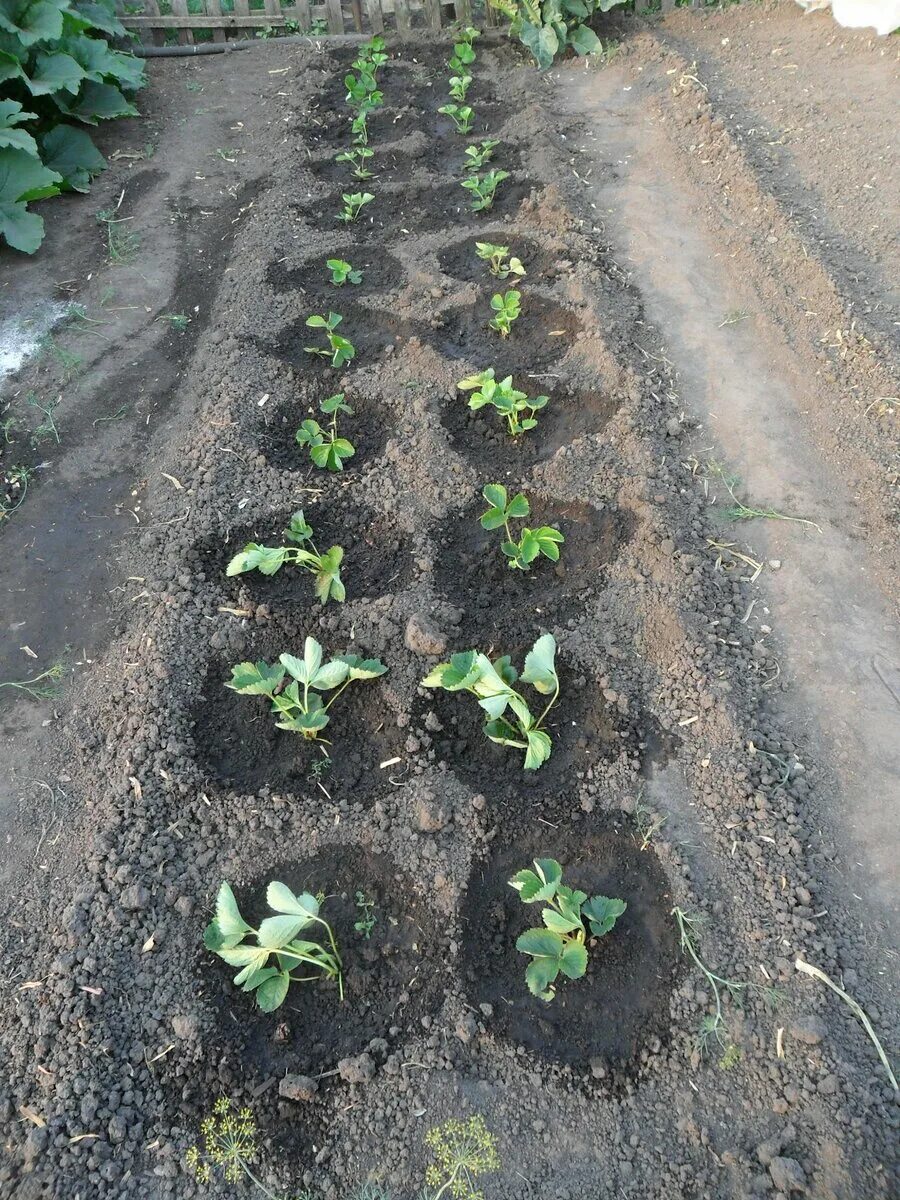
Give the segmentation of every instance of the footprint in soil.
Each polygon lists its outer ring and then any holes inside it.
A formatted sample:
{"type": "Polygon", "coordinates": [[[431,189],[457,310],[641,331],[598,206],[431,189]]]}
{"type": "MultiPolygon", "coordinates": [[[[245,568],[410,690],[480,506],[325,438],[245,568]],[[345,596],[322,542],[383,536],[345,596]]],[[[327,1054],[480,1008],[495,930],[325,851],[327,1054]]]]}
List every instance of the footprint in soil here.
{"type": "Polygon", "coordinates": [[[340,1060],[370,1052],[372,1072],[387,1051],[369,1046],[373,1039],[390,1039],[421,1030],[421,1018],[435,1014],[443,1001],[451,969],[450,939],[436,913],[419,898],[410,880],[391,859],[351,846],[326,846],[311,860],[281,863],[248,886],[234,889],[242,912],[253,925],[270,913],[265,904],[266,885],[274,879],[286,883],[293,891],[325,894],[321,914],[331,925],[342,961],[344,998],[341,1002],[336,983],[293,984],[282,1007],[271,1014],[261,1014],[251,997],[232,985],[233,969],[202,951],[199,969],[205,982],[217,975],[221,986],[212,999],[218,1024],[220,1051],[261,1080],[290,1073],[317,1076],[334,1069],[340,1060]],[[355,926],[368,914],[374,921],[367,936],[355,926]],[[366,911],[356,902],[359,891],[370,904],[366,911]]]}
{"type": "Polygon", "coordinates": [[[672,904],[667,876],[652,850],[641,851],[630,838],[611,832],[586,835],[583,830],[545,828],[537,833],[522,827],[506,827],[488,864],[477,867],[470,878],[462,916],[464,971],[471,1007],[489,1004],[492,1012],[485,1023],[493,1035],[507,1039],[512,1047],[526,1046],[541,1059],[569,1064],[586,1075],[600,1062],[621,1070],[638,1061],[641,1049],[652,1037],[665,1038],[669,1027],[669,998],[679,974],[679,957],[670,912],[672,904]],[[539,905],[524,905],[507,880],[538,857],[553,857],[563,865],[563,881],[588,893],[623,899],[628,906],[609,935],[588,943],[588,969],[580,980],[559,979],[555,999],[548,1003],[528,993],[524,974],[530,959],[515,949],[516,938],[527,929],[540,924],[539,905]]]}

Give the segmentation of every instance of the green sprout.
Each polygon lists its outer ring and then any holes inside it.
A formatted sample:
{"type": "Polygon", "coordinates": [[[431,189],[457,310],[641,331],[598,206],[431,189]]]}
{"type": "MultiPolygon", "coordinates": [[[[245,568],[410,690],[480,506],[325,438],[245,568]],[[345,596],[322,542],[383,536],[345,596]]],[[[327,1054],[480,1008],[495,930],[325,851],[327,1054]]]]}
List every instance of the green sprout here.
{"type": "Polygon", "coordinates": [[[366,161],[374,156],[374,152],[364,145],[351,150],[342,152],[336,156],[335,162],[345,162],[351,165],[353,175],[360,180],[372,177],[372,172],[366,167],[366,161]]]}
{"type": "Polygon", "coordinates": [[[509,289],[503,294],[497,293],[492,296],[491,303],[491,308],[495,315],[488,322],[490,328],[496,331],[504,338],[508,337],[513,323],[518,319],[521,309],[521,293],[514,289],[509,289]]]}
{"type": "Polygon", "coordinates": [[[449,81],[449,92],[451,99],[462,105],[465,101],[467,92],[474,78],[469,74],[463,73],[451,77],[449,81]]]}
{"type": "Polygon", "coordinates": [[[447,104],[438,109],[439,113],[449,116],[454,124],[458,134],[465,135],[470,132],[474,112],[471,107],[454,104],[447,104]]]}
{"type": "Polygon", "coordinates": [[[559,560],[560,554],[559,545],[565,541],[563,534],[556,528],[546,526],[535,529],[523,528],[519,540],[515,542],[510,527],[510,520],[526,518],[530,512],[530,503],[523,493],[518,493],[509,500],[506,488],[500,484],[487,484],[483,490],[483,496],[491,507],[480,517],[480,524],[486,531],[503,527],[507,540],[501,544],[502,551],[509,559],[508,566],[512,569],[529,570],[532,562],[541,555],[555,562],[559,560]]]}
{"type": "Polygon", "coordinates": [[[325,897],[304,893],[296,895],[284,883],[273,881],[268,884],[266,895],[267,905],[277,915],[266,917],[257,930],[243,919],[230,885],[223,881],[217,895],[216,914],[203,933],[204,946],[231,966],[241,968],[232,981],[246,993],[254,992],[258,1007],[265,1013],[273,1012],[283,1004],[291,983],[313,982],[323,979],[335,979],[343,1001],[342,963],[331,927],[319,913],[325,897]],[[314,941],[297,938],[298,933],[314,925],[322,926],[327,935],[329,947],[314,941]],[[249,934],[257,941],[255,945],[246,943],[249,934]],[[278,965],[269,965],[272,955],[278,965]],[[295,970],[314,973],[294,974],[295,970]]]}
{"type": "Polygon", "coordinates": [[[350,340],[334,332],[343,319],[342,315],[329,311],[327,318],[320,315],[309,316],[305,323],[307,327],[323,329],[328,343],[328,348],[313,347],[309,346],[303,347],[306,353],[330,358],[332,367],[338,368],[353,359],[356,353],[355,348],[350,340]]]}
{"type": "Polygon", "coordinates": [[[28,488],[28,482],[34,473],[32,468],[25,464],[14,464],[0,475],[0,481],[3,485],[3,493],[0,493],[0,521],[7,519],[24,503],[28,488]]]}
{"type": "Polygon", "coordinates": [[[293,545],[269,547],[252,542],[246,544],[240,552],[231,559],[225,573],[230,577],[256,570],[266,576],[275,575],[285,563],[308,570],[315,578],[315,593],[323,605],[332,599],[342,603],[345,598],[345,587],[339,575],[344,552],[340,545],[333,546],[323,554],[319,553],[313,541],[313,529],[306,521],[301,510],[292,514],[288,528],[283,535],[293,545]]]}
{"type": "Polygon", "coordinates": [[[167,321],[172,329],[180,333],[184,333],[191,319],[187,314],[181,313],[168,313],[162,315],[155,320],[160,321],[167,321]]]}
{"type": "Polygon", "coordinates": [[[257,1177],[250,1168],[257,1158],[256,1126],[251,1109],[245,1107],[237,1110],[226,1096],[216,1101],[211,1114],[200,1124],[201,1142],[190,1147],[185,1156],[185,1164],[200,1184],[211,1184],[214,1175],[219,1172],[227,1183],[236,1183],[247,1177],[260,1192],[271,1200],[280,1200],[257,1177]]]}
{"type": "Polygon", "coordinates": [[[362,208],[374,199],[374,195],[367,192],[362,193],[342,193],[342,199],[344,203],[344,209],[337,215],[337,219],[346,223],[350,223],[356,221],[362,208]]]}
{"type": "Polygon", "coordinates": [[[374,901],[368,899],[365,893],[361,890],[357,890],[355,894],[355,906],[360,912],[360,919],[355,922],[354,929],[362,935],[367,941],[370,937],[377,920],[374,914],[374,901]]]}
{"type": "Polygon", "coordinates": [[[481,141],[479,146],[470,145],[466,149],[464,156],[464,162],[465,170],[469,172],[477,172],[491,159],[494,149],[499,145],[499,141],[487,139],[481,141]]]}
{"type": "Polygon", "coordinates": [[[331,282],[337,286],[342,286],[348,282],[354,285],[362,283],[362,272],[354,268],[348,261],[337,259],[328,259],[325,264],[331,274],[331,282]]]}
{"type": "Polygon", "coordinates": [[[320,404],[321,413],[331,416],[330,424],[326,430],[314,419],[310,418],[303,421],[295,436],[298,444],[308,446],[311,459],[317,467],[326,469],[332,472],[340,472],[343,468],[343,461],[352,457],[355,453],[355,448],[349,439],[337,437],[337,419],[338,413],[353,415],[353,409],[344,403],[345,393],[341,392],[322,400],[320,404]]]}
{"type": "Polygon", "coordinates": [[[422,686],[439,688],[449,692],[466,691],[474,695],[489,718],[484,727],[484,733],[494,743],[525,750],[524,769],[536,770],[551,756],[552,742],[542,725],[559,698],[559,682],[555,666],[556,641],[551,634],[540,636],[527,655],[521,681],[532,685],[539,695],[551,697],[537,718],[532,715],[524,698],[513,687],[519,677],[508,655],[492,661],[475,650],[454,654],[448,663],[439,664],[422,680],[422,686]]]}
{"type": "Polygon", "coordinates": [[[587,938],[602,938],[610,932],[627,907],[623,900],[599,895],[588,898],[587,894],[562,884],[562,868],[555,859],[538,859],[533,861],[535,870],[527,869],[518,872],[509,882],[525,904],[540,902],[546,905],[542,911],[543,926],[526,930],[517,940],[515,949],[533,957],[526,970],[526,984],[532,994],[548,1003],[556,997],[554,983],[560,974],[572,980],[584,977],[588,965],[587,938]]]}
{"type": "Polygon", "coordinates": [[[505,281],[510,275],[523,276],[527,273],[518,257],[509,257],[509,247],[484,242],[476,242],[476,253],[479,258],[487,262],[490,273],[497,278],[505,281]]]}
{"type": "Polygon", "coordinates": [[[490,368],[475,375],[467,377],[456,385],[460,391],[474,391],[468,403],[471,410],[478,410],[490,404],[506,420],[510,435],[515,437],[536,427],[537,421],[534,415],[548,404],[549,396],[543,395],[528,400],[527,394],[512,388],[512,377],[508,376],[500,381],[495,380],[495,368],[490,368]]]}
{"type": "Polygon", "coordinates": [[[484,1195],[475,1182],[482,1175],[498,1171],[500,1164],[494,1136],[489,1132],[481,1115],[474,1115],[464,1121],[454,1118],[428,1131],[424,1142],[434,1155],[435,1161],[426,1168],[426,1180],[430,1188],[437,1189],[425,1200],[437,1200],[445,1195],[456,1200],[484,1200],[484,1195]]]}
{"type": "Polygon", "coordinates": [[[323,665],[321,645],[311,637],[306,637],[302,659],[289,654],[280,654],[278,664],[243,662],[232,668],[232,679],[224,685],[238,694],[267,696],[272,704],[271,712],[281,718],[276,723],[277,728],[301,733],[305,739],[330,744],[319,734],[330,722],[329,709],[350,683],[359,680],[368,681],[385,673],[387,669],[378,659],[363,659],[355,655],[341,655],[323,665]],[[325,703],[320,693],[334,690],[334,695],[325,703]],[[288,675],[292,681],[284,687],[288,675]]]}
{"type": "Polygon", "coordinates": [[[355,65],[359,74],[349,73],[345,75],[344,82],[347,92],[345,99],[348,104],[358,110],[370,111],[383,103],[383,93],[378,90],[375,76],[369,64],[357,58],[355,65]]]}
{"type": "Polygon", "coordinates": [[[366,110],[361,110],[353,120],[351,124],[351,131],[354,136],[352,140],[354,145],[365,148],[368,144],[368,128],[367,124],[368,114],[366,110]]]}
{"type": "Polygon", "coordinates": [[[62,663],[57,663],[30,679],[17,681],[0,681],[0,688],[10,688],[22,691],[35,700],[52,699],[59,695],[59,688],[56,683],[62,676],[64,669],[62,663]]]}
{"type": "Polygon", "coordinates": [[[490,170],[482,176],[475,173],[461,182],[461,186],[472,193],[472,197],[470,206],[473,211],[486,211],[492,208],[497,187],[501,182],[509,177],[509,173],[502,170],[490,170]]]}

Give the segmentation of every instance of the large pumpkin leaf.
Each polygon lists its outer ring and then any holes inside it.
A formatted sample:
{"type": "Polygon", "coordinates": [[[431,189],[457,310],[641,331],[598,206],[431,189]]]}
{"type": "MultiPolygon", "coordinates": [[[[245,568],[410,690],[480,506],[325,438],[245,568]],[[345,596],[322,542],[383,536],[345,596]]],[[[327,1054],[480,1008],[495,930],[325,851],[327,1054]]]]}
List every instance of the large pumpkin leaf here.
{"type": "Polygon", "coordinates": [[[19,58],[14,54],[4,49],[0,48],[0,84],[4,83],[12,79],[18,79],[25,80],[26,76],[19,58]]]}
{"type": "Polygon", "coordinates": [[[49,94],[64,90],[76,95],[84,77],[84,71],[75,59],[64,53],[55,50],[49,53],[41,51],[37,54],[34,66],[26,83],[32,94],[36,96],[49,94]]]}
{"type": "Polygon", "coordinates": [[[34,157],[38,157],[37,145],[33,137],[24,130],[15,127],[30,119],[34,119],[36,114],[24,111],[20,102],[9,100],[1,100],[0,105],[0,148],[8,147],[24,150],[34,157]]]}
{"type": "Polygon", "coordinates": [[[77,61],[84,72],[86,78],[98,82],[117,80],[126,89],[135,90],[144,84],[144,64],[136,57],[112,49],[105,40],[81,35],[64,38],[59,47],[77,61]]]}
{"type": "Polygon", "coordinates": [[[71,101],[58,93],[53,96],[54,102],[63,112],[88,124],[94,125],[103,120],[124,116],[138,116],[137,110],[126,98],[118,88],[109,84],[86,81],[78,95],[71,101]]]}
{"type": "Polygon", "coordinates": [[[78,0],[74,9],[69,15],[73,21],[87,28],[95,28],[115,37],[125,37],[127,32],[116,15],[114,5],[100,2],[82,2],[78,0]]]}
{"type": "Polygon", "coordinates": [[[63,189],[84,192],[89,190],[91,178],[101,172],[106,167],[106,161],[94,145],[89,135],[85,130],[70,125],[62,124],[57,126],[40,140],[43,163],[62,177],[63,189]]]}
{"type": "Polygon", "coordinates": [[[0,203],[26,203],[58,194],[61,178],[57,173],[44,167],[38,159],[25,151],[15,148],[0,149],[0,203]]]}
{"type": "Polygon", "coordinates": [[[63,12],[70,9],[69,0],[0,0],[0,28],[18,37],[24,46],[31,46],[38,42],[57,40],[63,33],[63,12]]]}

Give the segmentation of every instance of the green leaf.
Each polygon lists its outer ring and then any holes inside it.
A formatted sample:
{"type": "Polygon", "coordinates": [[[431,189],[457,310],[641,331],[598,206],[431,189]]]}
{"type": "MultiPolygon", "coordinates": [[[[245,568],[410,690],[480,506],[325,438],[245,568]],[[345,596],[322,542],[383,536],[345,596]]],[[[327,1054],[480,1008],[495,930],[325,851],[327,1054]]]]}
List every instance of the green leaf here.
{"type": "Polygon", "coordinates": [[[512,687],[518,679],[518,673],[511,661],[510,656],[506,655],[494,660],[492,664],[494,671],[507,686],[512,687]]]}
{"type": "Polygon", "coordinates": [[[59,45],[62,50],[76,60],[84,72],[85,77],[95,82],[117,80],[121,87],[130,91],[136,90],[145,84],[144,63],[133,55],[114,50],[102,38],[80,35],[63,38],[59,45]]]}
{"type": "Polygon", "coordinates": [[[107,162],[97,149],[86,131],[66,124],[59,124],[41,139],[42,158],[46,166],[60,174],[66,189],[82,192],[88,192],[91,178],[105,168],[107,162]]]}
{"type": "Polygon", "coordinates": [[[577,979],[583,977],[587,968],[588,957],[586,947],[580,942],[568,942],[565,947],[560,957],[559,964],[560,971],[570,979],[577,979]]]}
{"type": "Polygon", "coordinates": [[[340,659],[336,659],[319,668],[310,682],[313,687],[320,691],[326,691],[334,689],[347,679],[349,672],[348,664],[340,659]]]}
{"type": "Polygon", "coordinates": [[[301,544],[313,537],[313,528],[306,522],[303,511],[300,510],[292,514],[288,528],[285,532],[287,539],[297,544],[301,544]]]}
{"type": "Polygon", "coordinates": [[[226,568],[226,576],[231,577],[254,570],[258,570],[266,576],[274,575],[285,562],[288,552],[284,547],[269,548],[255,543],[248,543],[240,552],[231,559],[226,568]]]}
{"type": "Polygon", "coordinates": [[[557,977],[559,972],[559,965],[555,960],[544,958],[533,960],[526,969],[525,975],[526,983],[530,992],[537,997],[548,1002],[554,998],[555,992],[551,985],[557,977]]]}
{"type": "Polygon", "coordinates": [[[16,126],[36,117],[35,113],[24,111],[22,106],[18,101],[6,100],[0,100],[0,148],[7,147],[23,150],[34,157],[38,158],[38,149],[37,144],[32,136],[24,130],[16,128],[16,126]]]}
{"type": "MultiPolygon", "coordinates": [[[[484,487],[482,494],[485,500],[492,506],[505,512],[507,504],[507,490],[502,484],[489,484],[484,487]]],[[[465,381],[459,385],[462,388],[465,381]]]]}
{"type": "Polygon", "coordinates": [[[27,78],[20,59],[14,54],[4,49],[0,49],[0,84],[4,83],[15,78],[24,82],[27,78]]]}
{"type": "Polygon", "coordinates": [[[559,38],[551,25],[535,25],[528,22],[523,22],[519,34],[520,40],[532,54],[540,69],[545,70],[550,67],[559,48],[559,38]]]}
{"type": "Polygon", "coordinates": [[[314,735],[326,727],[330,720],[329,714],[322,709],[311,708],[307,711],[299,713],[288,721],[276,722],[277,727],[314,735]]]}
{"type": "Polygon", "coordinates": [[[552,741],[545,732],[538,730],[529,730],[526,735],[528,746],[524,765],[525,769],[531,770],[538,769],[552,754],[552,741]]]}
{"type": "Polygon", "coordinates": [[[241,916],[233,891],[227,881],[223,881],[217,895],[215,921],[221,936],[227,939],[235,938],[235,944],[252,929],[241,916]]]}
{"type": "Polygon", "coordinates": [[[65,90],[74,95],[85,77],[84,71],[75,59],[64,53],[58,52],[49,53],[41,52],[37,54],[35,64],[26,85],[34,96],[45,95],[65,90]]]}
{"type": "Polygon", "coordinates": [[[554,859],[539,859],[534,861],[535,870],[525,869],[517,873],[509,883],[520,893],[520,897],[524,903],[545,902],[552,899],[562,878],[562,866],[554,859]]]}
{"type": "Polygon", "coordinates": [[[263,661],[255,662],[242,662],[232,667],[232,679],[225,684],[229,688],[241,694],[270,696],[284,679],[285,670],[277,665],[270,665],[263,661]]]}
{"type": "Polygon", "coordinates": [[[75,117],[88,124],[94,125],[103,120],[126,116],[138,116],[138,111],[125,97],[118,87],[110,84],[86,81],[75,99],[70,102],[57,92],[53,97],[54,103],[66,114],[75,117]]]}
{"type": "Polygon", "coordinates": [[[265,980],[256,992],[257,1004],[262,1012],[269,1013],[278,1009],[285,1000],[290,984],[290,975],[288,971],[284,971],[265,980]]]}
{"type": "Polygon", "coordinates": [[[553,693],[558,685],[555,663],[556,642],[552,634],[545,634],[538,639],[526,657],[521,679],[525,682],[531,683],[539,693],[547,695],[553,693]]]}
{"type": "Polygon", "coordinates": [[[48,169],[32,154],[20,148],[0,148],[0,205],[10,205],[21,204],[58,194],[61,179],[58,173],[48,169]]]}
{"type": "Polygon", "coordinates": [[[86,0],[78,0],[77,9],[71,14],[87,27],[96,28],[114,37],[127,37],[127,30],[116,17],[114,7],[103,3],[93,3],[86,0]]]}
{"type": "Polygon", "coordinates": [[[315,419],[310,418],[303,421],[296,432],[295,437],[298,444],[313,447],[317,447],[321,445],[324,440],[324,433],[320,425],[315,419]]]}
{"type": "Polygon", "coordinates": [[[512,518],[523,518],[528,516],[530,512],[530,505],[528,500],[523,493],[518,493],[510,502],[507,511],[507,515],[512,518]]]}
{"type": "Polygon", "coordinates": [[[349,668],[349,679],[354,680],[367,680],[383,675],[388,669],[379,659],[363,659],[355,655],[339,656],[340,660],[346,663],[349,668]]]}
{"type": "Polygon", "coordinates": [[[258,933],[259,944],[270,950],[280,949],[288,944],[302,928],[308,925],[310,921],[307,915],[293,915],[285,914],[264,919],[260,925],[258,933]]]}
{"type": "Polygon", "coordinates": [[[484,727],[484,734],[495,744],[517,747],[521,747],[520,732],[514,728],[512,724],[503,717],[499,717],[487,722],[484,727]]]}
{"type": "Polygon", "coordinates": [[[347,414],[352,415],[353,411],[351,407],[344,403],[345,393],[341,392],[324,399],[320,403],[320,408],[323,413],[330,415],[336,412],[341,412],[347,414]]]}
{"type": "Polygon", "coordinates": [[[594,31],[585,25],[578,25],[568,33],[568,44],[580,55],[588,55],[602,51],[602,44],[600,39],[594,31]]]}
{"type": "Polygon", "coordinates": [[[246,993],[254,990],[261,986],[266,980],[280,973],[278,968],[271,966],[266,966],[259,970],[255,971],[245,978],[242,987],[242,991],[246,993]]]}
{"type": "Polygon", "coordinates": [[[516,942],[516,950],[538,957],[548,957],[555,960],[559,959],[565,947],[565,942],[559,934],[545,928],[533,928],[521,933],[516,942]]]}
{"type": "Polygon", "coordinates": [[[450,664],[443,674],[441,686],[450,691],[463,689],[472,686],[480,677],[481,669],[478,663],[477,651],[471,650],[464,652],[459,652],[451,656],[450,664]]]}
{"type": "Polygon", "coordinates": [[[627,906],[625,902],[617,898],[610,898],[598,895],[592,897],[582,908],[583,915],[588,920],[592,934],[597,937],[601,937],[610,932],[619,918],[626,910],[627,906]]]}
{"type": "Polygon", "coordinates": [[[266,900],[269,907],[278,913],[308,917],[310,921],[319,915],[320,905],[315,896],[307,892],[296,894],[281,881],[271,881],[267,887],[266,900]]]}
{"type": "Polygon", "coordinates": [[[0,0],[0,29],[4,29],[19,38],[24,46],[30,46],[40,41],[49,41],[59,39],[63,31],[63,11],[69,10],[69,0],[0,0]]]}
{"type": "Polygon", "coordinates": [[[577,929],[582,929],[583,925],[580,917],[567,916],[563,915],[552,908],[543,908],[542,913],[542,918],[546,927],[555,932],[561,934],[570,933],[577,929]]]}

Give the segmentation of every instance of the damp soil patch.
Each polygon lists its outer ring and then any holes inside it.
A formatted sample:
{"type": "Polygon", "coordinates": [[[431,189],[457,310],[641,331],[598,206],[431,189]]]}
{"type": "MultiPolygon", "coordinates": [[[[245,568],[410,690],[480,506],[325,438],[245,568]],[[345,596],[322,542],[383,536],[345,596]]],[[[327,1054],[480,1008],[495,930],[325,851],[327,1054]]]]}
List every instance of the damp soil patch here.
{"type": "Polygon", "coordinates": [[[439,266],[444,273],[464,282],[472,282],[495,290],[517,288],[526,294],[528,286],[536,282],[551,283],[557,279],[559,255],[548,252],[534,239],[503,228],[491,227],[458,240],[439,254],[439,266]],[[487,262],[478,257],[476,246],[479,242],[508,247],[510,256],[519,258],[527,273],[525,277],[510,276],[506,281],[495,278],[489,271],[487,262]]]}
{"type": "Polygon", "coordinates": [[[562,395],[554,389],[555,378],[534,379],[513,375],[513,386],[531,397],[549,393],[549,404],[537,413],[538,425],[536,429],[514,438],[509,435],[506,422],[491,406],[474,411],[468,407],[469,393],[458,393],[455,401],[444,401],[440,420],[448,433],[454,449],[491,476],[490,481],[519,483],[532,467],[552,457],[558,450],[575,442],[582,437],[601,433],[621,404],[621,399],[610,395],[599,388],[562,395]]]}
{"type": "Polygon", "coordinates": [[[272,1014],[261,1014],[252,998],[230,983],[236,970],[203,951],[199,971],[215,1013],[225,1054],[259,1082],[287,1073],[314,1076],[335,1072],[319,1082],[322,1089],[340,1082],[335,1070],[339,1061],[369,1052],[375,1063],[382,1064],[391,1044],[421,1028],[422,1018],[438,1012],[449,982],[449,939],[436,915],[418,896],[410,881],[389,858],[343,845],[327,847],[307,862],[282,863],[247,887],[234,888],[241,910],[253,926],[270,913],[265,904],[266,883],[275,879],[285,883],[294,891],[325,895],[321,913],[332,927],[342,960],[344,999],[340,1000],[336,981],[292,984],[284,1004],[272,1014]],[[359,890],[371,904],[374,922],[368,938],[354,927],[363,914],[355,899],[359,890]]]}
{"type": "Polygon", "coordinates": [[[446,598],[463,613],[466,628],[475,630],[482,639],[516,637],[526,616],[549,625],[562,625],[605,587],[604,569],[633,535],[634,520],[631,514],[615,508],[602,509],[577,501],[564,501],[526,492],[531,508],[530,516],[511,525],[514,537],[524,528],[556,527],[565,537],[558,563],[539,556],[527,571],[510,568],[500,546],[506,537],[504,530],[484,530],[479,519],[489,506],[481,499],[440,528],[434,582],[446,598]]]}
{"type": "MultiPolygon", "coordinates": [[[[288,638],[267,630],[242,656],[216,657],[209,664],[200,700],[191,713],[196,760],[201,772],[216,786],[247,795],[268,791],[306,797],[317,804],[368,799],[383,783],[380,763],[401,755],[403,740],[394,714],[386,703],[381,679],[352,682],[330,708],[331,721],[323,733],[331,744],[308,740],[291,731],[278,729],[267,697],[239,694],[224,686],[237,660],[276,662],[281,652],[303,656],[303,633],[288,638]]],[[[320,636],[327,658],[356,649],[350,644],[336,644],[320,636]]]]}
{"type": "Polygon", "coordinates": [[[395,291],[403,285],[405,278],[404,271],[398,259],[381,248],[369,247],[358,242],[346,242],[318,255],[297,268],[288,268],[284,262],[276,262],[270,265],[266,274],[267,282],[278,292],[300,292],[310,296],[314,311],[319,312],[328,309],[342,311],[341,305],[357,296],[395,291]],[[358,285],[347,282],[338,287],[331,280],[331,270],[325,265],[328,259],[344,260],[363,275],[358,285]]]}
{"type": "Polygon", "coordinates": [[[471,874],[463,911],[464,976],[471,1006],[490,1005],[492,1012],[485,1022],[490,1032],[546,1061],[566,1064],[588,1076],[593,1062],[624,1069],[638,1058],[641,1048],[652,1038],[669,1039],[669,998],[679,973],[677,944],[670,912],[672,904],[667,877],[652,850],[640,851],[630,838],[610,832],[586,836],[563,828],[525,834],[512,848],[507,844],[471,874]],[[554,857],[562,864],[564,882],[583,891],[623,899],[628,907],[609,934],[589,944],[587,974],[579,980],[559,979],[555,1000],[547,1003],[529,993],[524,979],[529,958],[515,949],[516,938],[527,929],[540,924],[540,904],[524,905],[507,880],[537,857],[554,857]]]}
{"type": "MultiPolygon", "coordinates": [[[[446,309],[439,317],[440,326],[424,335],[444,357],[472,365],[476,371],[492,365],[498,379],[515,372],[527,361],[530,374],[538,375],[550,371],[572,346],[582,325],[574,312],[531,292],[523,285],[509,281],[491,287],[486,280],[484,289],[473,304],[446,309]],[[504,337],[488,326],[494,315],[491,305],[491,295],[513,289],[521,291],[521,310],[508,336],[504,337]]],[[[535,382],[540,392],[547,392],[550,381],[538,378],[535,382]]]]}
{"type": "MultiPolygon", "coordinates": [[[[260,412],[259,422],[252,431],[254,450],[264,455],[268,463],[279,470],[295,472],[303,476],[305,484],[311,487],[324,486],[330,477],[311,463],[307,448],[296,443],[296,433],[303,421],[309,418],[316,419],[326,429],[329,419],[314,405],[296,396],[276,402],[270,401],[260,412]]],[[[351,478],[377,461],[387,441],[388,429],[382,407],[368,396],[345,390],[345,402],[354,410],[352,415],[341,414],[338,429],[339,436],[350,440],[354,447],[355,454],[344,462],[344,468],[335,482],[351,478]]],[[[323,399],[330,394],[328,388],[322,386],[319,390],[323,399]]]]}
{"type": "Polygon", "coordinates": [[[443,230],[456,225],[466,227],[477,233],[487,223],[514,217],[524,200],[530,197],[535,190],[542,191],[544,186],[530,177],[521,178],[512,175],[498,185],[492,208],[487,212],[474,212],[470,206],[470,193],[461,187],[460,180],[463,174],[461,165],[458,177],[441,185],[423,185],[406,189],[407,197],[403,206],[401,223],[405,228],[423,231],[443,230]]]}
{"type": "MultiPolygon", "coordinates": [[[[389,347],[396,348],[404,344],[411,336],[422,333],[416,324],[389,311],[374,309],[342,295],[321,306],[320,315],[326,316],[329,311],[338,312],[343,319],[334,332],[350,340],[355,350],[355,357],[343,370],[361,360],[371,365],[372,358],[382,353],[389,347]]],[[[322,329],[308,327],[304,318],[290,324],[278,338],[274,346],[265,346],[266,352],[274,354],[304,376],[311,372],[327,377],[335,371],[330,358],[306,351],[306,347],[327,347],[327,337],[322,329]]]]}

